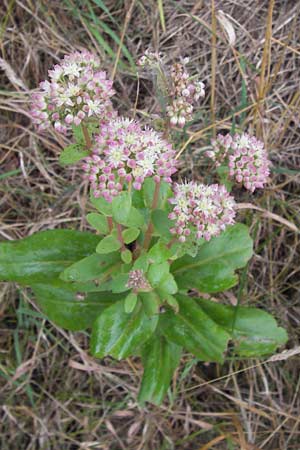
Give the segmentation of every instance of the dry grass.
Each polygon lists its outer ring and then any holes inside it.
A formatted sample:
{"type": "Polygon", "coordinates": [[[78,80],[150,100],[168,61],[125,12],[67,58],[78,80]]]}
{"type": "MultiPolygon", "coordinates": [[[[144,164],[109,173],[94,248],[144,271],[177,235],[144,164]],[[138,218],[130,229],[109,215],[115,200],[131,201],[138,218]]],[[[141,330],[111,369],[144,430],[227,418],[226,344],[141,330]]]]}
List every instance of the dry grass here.
{"type": "MultiPolygon", "coordinates": [[[[272,180],[267,190],[250,198],[253,204],[299,227],[300,130],[299,125],[300,3],[294,0],[157,1],[29,0],[2,0],[0,8],[0,35],[2,58],[0,62],[1,154],[1,200],[0,234],[2,239],[17,239],[43,229],[58,227],[87,227],[81,218],[87,206],[78,168],[62,169],[56,160],[66,140],[57,134],[37,135],[28,116],[28,94],[46,75],[48,67],[62,55],[76,48],[88,47],[102,55],[106,67],[115,77],[119,105],[124,112],[130,108],[142,117],[146,109],[155,114],[158,106],[152,100],[153,89],[148,79],[142,77],[138,83],[129,58],[137,59],[148,45],[165,53],[166,63],[181,55],[190,56],[190,68],[206,82],[208,94],[213,83],[213,98],[207,96],[190,134],[178,139],[182,162],[180,176],[199,178],[207,169],[199,157],[199,149],[206,146],[213,132],[230,129],[233,117],[236,126],[255,130],[265,142],[273,162],[272,180]],[[235,42],[228,43],[228,35],[217,19],[220,8],[228,15],[236,34],[235,42]],[[214,4],[217,22],[211,13],[214,4]]],[[[288,349],[297,349],[267,361],[249,360],[231,360],[223,366],[201,363],[187,355],[182,359],[181,368],[177,371],[168,397],[162,407],[139,408],[136,402],[137,385],[141,377],[140,361],[135,359],[118,362],[109,359],[95,361],[87,355],[88,339],[85,333],[66,333],[47,321],[33,306],[31,292],[6,284],[2,285],[0,309],[1,331],[0,393],[1,397],[1,450],[60,449],[215,450],[300,450],[299,324],[300,320],[299,235],[285,222],[275,220],[273,215],[241,210],[241,217],[251,228],[256,251],[240,293],[242,304],[257,305],[273,313],[289,333],[288,349]]],[[[227,301],[234,301],[239,292],[233,290],[222,297],[227,301]]],[[[249,202],[249,196],[240,193],[240,202],[249,202]]]]}

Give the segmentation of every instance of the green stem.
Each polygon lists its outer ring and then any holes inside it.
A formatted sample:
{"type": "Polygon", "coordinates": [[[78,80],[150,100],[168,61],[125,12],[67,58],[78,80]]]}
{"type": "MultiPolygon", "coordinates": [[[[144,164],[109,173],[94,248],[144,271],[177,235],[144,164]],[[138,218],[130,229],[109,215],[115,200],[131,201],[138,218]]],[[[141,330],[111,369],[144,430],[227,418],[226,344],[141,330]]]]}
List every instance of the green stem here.
{"type": "MultiPolygon", "coordinates": [[[[150,218],[150,220],[147,230],[145,234],[145,237],[143,245],[143,249],[147,251],[149,247],[152,237],[153,230],[154,228],[150,218]]],[[[157,208],[159,197],[160,185],[160,181],[155,183],[155,188],[152,205],[151,210],[152,211],[153,211],[157,208]]]]}

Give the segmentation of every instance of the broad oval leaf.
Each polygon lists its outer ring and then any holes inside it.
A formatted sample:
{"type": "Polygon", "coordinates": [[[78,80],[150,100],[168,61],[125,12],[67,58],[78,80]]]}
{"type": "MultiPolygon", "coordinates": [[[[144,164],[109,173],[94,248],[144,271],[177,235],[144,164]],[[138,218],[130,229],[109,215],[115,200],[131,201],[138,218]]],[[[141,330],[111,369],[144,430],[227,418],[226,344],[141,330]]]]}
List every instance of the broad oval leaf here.
{"type": "Polygon", "coordinates": [[[154,334],[145,344],[142,349],[142,361],[144,368],[144,372],[138,398],[140,403],[143,405],[146,401],[159,405],[162,403],[168,389],[174,371],[179,364],[181,352],[181,347],[173,343],[166,340],[164,336],[154,334]]]}
{"type": "Polygon", "coordinates": [[[86,293],[75,289],[71,283],[65,283],[60,280],[52,280],[51,284],[37,283],[32,285],[32,289],[35,295],[37,304],[41,307],[42,311],[47,315],[47,317],[59,326],[74,331],[83,330],[91,327],[96,317],[106,308],[110,306],[115,302],[120,300],[120,295],[116,295],[109,292],[101,293],[86,293]]]}
{"type": "Polygon", "coordinates": [[[93,325],[91,340],[91,351],[94,356],[101,358],[107,355],[110,355],[118,359],[125,358],[136,353],[137,349],[147,341],[153,333],[156,327],[158,319],[158,316],[148,317],[142,307],[138,308],[131,314],[126,313],[124,307],[124,301],[119,301],[110,307],[104,310],[96,320],[93,325]]]}
{"type": "Polygon", "coordinates": [[[132,203],[131,197],[130,193],[126,192],[123,192],[113,199],[112,204],[112,212],[114,220],[118,223],[123,225],[127,225],[130,214],[132,203]]]}
{"type": "Polygon", "coordinates": [[[201,360],[222,362],[228,341],[230,337],[229,333],[214,321],[204,312],[199,304],[192,298],[178,294],[176,297],[179,305],[179,310],[177,314],[172,311],[168,311],[161,315],[162,331],[168,340],[182,346],[201,360]]]}
{"type": "Polygon", "coordinates": [[[105,216],[98,213],[88,213],[86,217],[87,220],[90,225],[102,234],[104,234],[104,235],[109,233],[108,222],[107,224],[107,219],[105,216]]]}
{"type": "Polygon", "coordinates": [[[97,279],[108,269],[117,264],[120,263],[119,253],[115,252],[108,255],[104,255],[95,253],[85,258],[80,260],[73,264],[63,271],[60,275],[60,279],[65,281],[69,281],[84,282],[92,280],[97,279]]]}
{"type": "Polygon", "coordinates": [[[230,333],[235,345],[235,350],[240,356],[247,357],[257,357],[270,354],[276,350],[278,346],[283,345],[287,340],[287,334],[285,330],[277,325],[276,320],[268,313],[260,309],[249,307],[224,305],[207,300],[201,299],[197,299],[197,301],[205,313],[213,320],[230,333]]]}
{"type": "Polygon", "coordinates": [[[94,252],[95,247],[100,238],[88,232],[83,232],[59,229],[40,232],[26,238],[16,241],[4,242],[0,243],[0,279],[7,281],[14,281],[25,284],[47,281],[57,277],[59,273],[76,261],[94,252]]]}
{"type": "Polygon", "coordinates": [[[136,240],[140,233],[140,230],[137,228],[133,227],[127,229],[122,232],[122,236],[125,243],[126,244],[128,244],[136,240]]]}
{"type": "Polygon", "coordinates": [[[90,200],[93,206],[101,213],[106,216],[112,216],[112,204],[106,201],[104,198],[100,197],[98,198],[94,197],[93,192],[92,192],[90,196],[90,200]]]}
{"type": "Polygon", "coordinates": [[[116,251],[121,248],[121,244],[119,241],[115,236],[110,235],[105,237],[98,243],[98,244],[96,248],[96,252],[100,254],[108,254],[116,251]]]}
{"type": "Polygon", "coordinates": [[[214,238],[200,246],[199,251],[196,257],[185,256],[175,261],[171,266],[171,270],[179,287],[188,289],[195,288],[202,292],[212,293],[228,289],[235,285],[238,280],[235,270],[239,268],[244,267],[252,255],[252,241],[249,235],[247,226],[241,224],[228,227],[220,236],[214,238]]]}

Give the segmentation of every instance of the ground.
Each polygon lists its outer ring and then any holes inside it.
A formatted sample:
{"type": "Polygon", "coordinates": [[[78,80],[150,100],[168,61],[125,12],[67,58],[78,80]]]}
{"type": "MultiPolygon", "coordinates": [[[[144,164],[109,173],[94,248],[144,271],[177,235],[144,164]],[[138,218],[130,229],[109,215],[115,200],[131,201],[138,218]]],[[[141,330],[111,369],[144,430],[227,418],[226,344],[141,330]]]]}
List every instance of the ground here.
{"type": "Polygon", "coordinates": [[[144,119],[148,114],[155,118],[159,108],[150,74],[144,73],[137,77],[133,62],[149,47],[163,53],[166,65],[182,56],[190,58],[189,69],[205,83],[207,93],[194,123],[180,141],[182,153],[179,175],[181,179],[201,179],[207,169],[206,162],[198,156],[215,132],[228,131],[234,125],[257,134],[264,142],[272,162],[272,172],[267,189],[251,196],[244,192],[239,194],[239,201],[262,208],[241,210],[239,219],[248,224],[255,243],[255,254],[242,278],[242,290],[233,289],[217,298],[225,302],[235,302],[238,294],[243,304],[257,306],[271,312],[288,331],[289,341],[274,358],[258,360],[230,360],[223,365],[201,363],[186,353],[175,375],[169,395],[161,407],[148,405],[144,410],[136,404],[136,394],[142,371],[138,358],[117,362],[111,359],[95,360],[88,355],[88,337],[86,333],[68,333],[47,322],[36,308],[31,291],[13,284],[2,283],[0,310],[1,343],[0,382],[1,412],[1,449],[18,450],[28,449],[184,450],[238,450],[300,450],[299,414],[300,400],[299,360],[300,284],[299,277],[300,135],[299,131],[300,3],[296,0],[206,0],[200,1],[174,0],[125,1],[75,0],[4,0],[0,6],[1,15],[0,104],[1,112],[0,233],[3,240],[19,239],[40,230],[64,227],[88,228],[83,216],[88,208],[85,185],[81,180],[79,167],[61,168],[58,157],[67,140],[52,131],[40,136],[30,121],[29,95],[47,75],[47,69],[63,55],[77,49],[87,48],[102,56],[104,68],[114,77],[117,94],[114,102],[123,113],[144,119]]]}

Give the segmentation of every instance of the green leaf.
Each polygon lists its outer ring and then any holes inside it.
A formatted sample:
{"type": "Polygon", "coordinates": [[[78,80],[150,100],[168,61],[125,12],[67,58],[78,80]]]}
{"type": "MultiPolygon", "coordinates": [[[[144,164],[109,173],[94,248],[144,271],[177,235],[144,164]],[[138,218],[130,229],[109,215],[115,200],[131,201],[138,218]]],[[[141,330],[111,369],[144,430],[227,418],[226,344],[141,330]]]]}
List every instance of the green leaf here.
{"type": "Polygon", "coordinates": [[[121,248],[121,244],[117,238],[114,236],[111,235],[104,237],[99,243],[96,248],[96,252],[100,254],[106,254],[114,252],[121,248]]]}
{"type": "Polygon", "coordinates": [[[142,301],[142,303],[148,316],[158,315],[161,303],[160,297],[158,295],[155,291],[150,291],[152,292],[140,292],[139,295],[142,301]]]}
{"type": "Polygon", "coordinates": [[[162,281],[159,285],[157,291],[158,291],[161,298],[163,298],[167,295],[171,295],[177,293],[178,289],[178,287],[174,278],[172,274],[169,274],[166,278],[162,280],[162,281]]]}
{"type": "Polygon", "coordinates": [[[0,243],[0,280],[14,281],[25,284],[31,284],[37,282],[42,282],[57,278],[58,274],[76,261],[94,252],[94,248],[100,238],[90,233],[68,230],[50,230],[37,233],[21,240],[5,242],[0,243]]]}
{"type": "Polygon", "coordinates": [[[123,225],[127,225],[130,214],[131,208],[131,195],[127,192],[123,192],[113,199],[112,204],[112,212],[114,220],[118,223],[123,225]]]}
{"type": "Polygon", "coordinates": [[[129,290],[130,288],[127,287],[128,277],[128,273],[123,273],[119,274],[114,277],[113,278],[110,283],[111,289],[113,293],[119,293],[124,292],[129,290]]]}
{"type": "Polygon", "coordinates": [[[121,257],[122,261],[126,264],[130,264],[132,260],[132,254],[130,250],[128,249],[125,250],[121,252],[121,257]]]}
{"type": "Polygon", "coordinates": [[[90,293],[88,294],[75,290],[71,283],[65,283],[60,280],[52,280],[51,284],[37,283],[32,285],[32,289],[35,295],[37,303],[50,320],[54,322],[59,326],[73,331],[82,330],[91,327],[95,319],[102,311],[113,303],[120,300],[120,296],[108,292],[104,293],[90,293]]]}
{"type": "Polygon", "coordinates": [[[150,318],[145,313],[142,307],[138,308],[130,315],[125,312],[124,307],[124,301],[121,301],[104,310],[96,320],[93,326],[91,341],[91,351],[94,356],[101,358],[107,355],[110,355],[118,359],[125,358],[136,353],[137,349],[147,341],[153,333],[156,327],[158,319],[156,315],[150,318]]]}
{"type": "Polygon", "coordinates": [[[96,198],[94,197],[93,193],[91,193],[90,198],[90,200],[93,206],[101,213],[106,216],[112,217],[112,204],[108,202],[103,198],[102,197],[96,198]]]}
{"type": "Polygon", "coordinates": [[[182,346],[201,360],[222,362],[224,353],[227,347],[227,344],[230,337],[229,333],[215,322],[204,312],[199,304],[192,298],[182,295],[176,295],[179,306],[179,311],[176,315],[173,311],[169,311],[161,315],[162,330],[168,340],[182,346]]]}
{"type": "Polygon", "coordinates": [[[147,274],[147,278],[152,286],[155,287],[159,285],[168,276],[170,268],[169,264],[165,261],[165,262],[158,264],[151,264],[148,270],[147,274]]]}
{"type": "MultiPolygon", "coordinates": [[[[152,208],[153,199],[156,185],[156,182],[151,177],[145,179],[144,184],[143,182],[142,192],[144,199],[145,206],[150,209],[152,208]]],[[[158,209],[162,209],[167,199],[172,195],[172,191],[169,184],[163,181],[161,181],[160,186],[158,204],[158,209]]]]}
{"type": "Polygon", "coordinates": [[[158,210],[153,211],[151,216],[155,231],[161,236],[170,240],[173,237],[170,231],[170,228],[174,227],[174,222],[169,219],[168,217],[168,213],[167,211],[156,209],[158,210]]]}
{"type": "Polygon", "coordinates": [[[236,284],[238,280],[235,270],[239,268],[244,267],[252,255],[252,241],[248,233],[248,229],[245,225],[237,224],[228,228],[221,235],[212,239],[201,246],[196,257],[185,256],[175,261],[171,266],[171,270],[177,282],[179,288],[193,289],[197,289],[201,292],[216,292],[228,289],[236,284]]]}
{"type": "Polygon", "coordinates": [[[207,300],[201,299],[196,299],[203,311],[219,325],[223,327],[231,336],[235,344],[235,350],[240,356],[247,357],[257,357],[273,353],[278,347],[287,341],[287,336],[286,331],[282,328],[277,326],[275,319],[269,314],[261,309],[246,307],[224,305],[207,300]]]}
{"type": "Polygon", "coordinates": [[[83,149],[81,145],[77,144],[71,144],[65,148],[64,149],[60,155],[59,160],[60,164],[63,165],[67,165],[74,164],[81,160],[83,158],[88,156],[89,155],[89,151],[83,149]]]}
{"type": "Polygon", "coordinates": [[[88,213],[86,217],[87,220],[90,225],[102,234],[104,235],[109,233],[109,230],[106,217],[103,215],[96,213],[88,213]]]}
{"type": "Polygon", "coordinates": [[[125,244],[129,244],[134,241],[136,240],[140,233],[140,230],[137,228],[128,228],[122,232],[122,236],[125,243],[125,244]]]}
{"type": "Polygon", "coordinates": [[[150,263],[162,263],[165,261],[169,260],[173,255],[173,250],[168,248],[167,247],[163,242],[159,241],[157,243],[152,246],[148,253],[150,263]]]}
{"type": "Polygon", "coordinates": [[[171,380],[174,371],[179,364],[181,352],[181,347],[171,342],[169,342],[162,336],[154,334],[145,344],[142,349],[142,361],[144,368],[144,372],[138,398],[139,402],[142,404],[147,401],[159,405],[161,404],[165,396],[171,380]]]}
{"type": "Polygon", "coordinates": [[[173,295],[168,294],[164,296],[164,299],[167,303],[176,313],[179,311],[179,305],[176,299],[173,295]]]}
{"type": "Polygon", "coordinates": [[[60,279],[61,279],[67,282],[69,281],[84,282],[96,279],[98,279],[106,270],[119,262],[120,264],[119,254],[115,252],[108,255],[104,255],[95,253],[85,258],[80,260],[73,264],[63,271],[60,275],[60,279]]]}
{"type": "Polygon", "coordinates": [[[144,225],[145,221],[144,217],[143,216],[139,211],[139,210],[134,207],[131,207],[129,216],[127,220],[126,226],[131,227],[135,227],[140,228],[144,225]]]}
{"type": "Polygon", "coordinates": [[[138,297],[134,292],[130,292],[125,299],[124,308],[125,308],[125,312],[129,314],[130,313],[133,311],[137,303],[138,297]]]}

